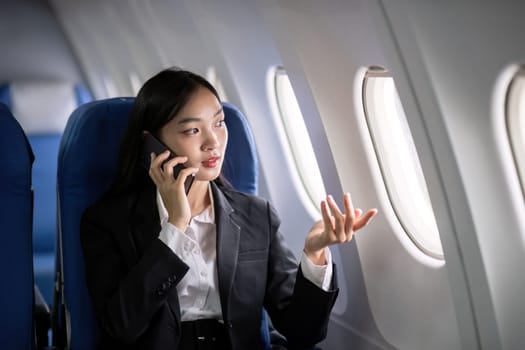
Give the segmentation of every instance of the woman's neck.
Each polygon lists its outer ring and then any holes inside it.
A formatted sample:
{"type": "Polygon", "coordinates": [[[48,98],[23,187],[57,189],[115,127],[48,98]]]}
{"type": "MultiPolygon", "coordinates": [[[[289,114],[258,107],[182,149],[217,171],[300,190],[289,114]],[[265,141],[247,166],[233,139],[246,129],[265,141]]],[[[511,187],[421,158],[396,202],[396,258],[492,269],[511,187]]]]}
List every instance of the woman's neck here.
{"type": "Polygon", "coordinates": [[[190,207],[191,213],[192,218],[197,215],[203,211],[210,203],[210,199],[208,191],[210,190],[209,181],[199,181],[195,180],[188,194],[188,199],[190,207]]]}

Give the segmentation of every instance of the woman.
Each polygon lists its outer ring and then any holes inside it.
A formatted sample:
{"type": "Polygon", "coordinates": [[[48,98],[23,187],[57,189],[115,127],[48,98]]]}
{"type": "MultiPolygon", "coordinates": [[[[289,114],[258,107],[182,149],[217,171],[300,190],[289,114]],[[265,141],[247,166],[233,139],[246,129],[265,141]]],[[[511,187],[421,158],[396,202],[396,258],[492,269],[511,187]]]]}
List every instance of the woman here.
{"type": "Polygon", "coordinates": [[[325,338],[329,314],[338,293],[328,245],[350,241],[355,231],[366,225],[376,212],[375,208],[362,215],[360,210],[354,210],[348,194],[344,195],[344,214],[329,195],[321,204],[323,219],[316,223],[306,237],[303,256],[299,267],[279,230],[279,220],[273,208],[264,199],[237,192],[228,187],[220,176],[228,135],[221,104],[215,89],[202,77],[184,70],[170,69],[161,72],[146,82],[137,96],[122,145],[117,178],[111,190],[98,202],[85,212],[81,226],[81,236],[85,259],[87,281],[97,317],[103,330],[102,348],[153,349],[262,349],[260,327],[262,307],[267,310],[275,326],[287,339],[289,349],[308,348],[325,338]],[[168,161],[171,152],[150,155],[150,162],[144,162],[144,135],[150,133],[178,155],[168,161]],[[187,195],[185,182],[190,176],[196,176],[187,195]],[[174,177],[174,168],[183,163],[185,168],[174,177]]]}

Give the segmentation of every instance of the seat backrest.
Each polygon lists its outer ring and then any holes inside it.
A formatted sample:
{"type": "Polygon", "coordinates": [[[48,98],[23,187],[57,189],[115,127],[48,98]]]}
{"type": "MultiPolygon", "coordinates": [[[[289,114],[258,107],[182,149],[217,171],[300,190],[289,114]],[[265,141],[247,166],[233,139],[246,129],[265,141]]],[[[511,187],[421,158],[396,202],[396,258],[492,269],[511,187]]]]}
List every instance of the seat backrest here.
{"type": "Polygon", "coordinates": [[[7,104],[27,135],[35,156],[32,179],[34,191],[34,209],[33,246],[35,273],[35,281],[47,302],[51,304],[54,281],[54,266],[57,225],[56,224],[56,183],[58,150],[61,137],[68,118],[76,107],[91,100],[90,92],[80,85],[62,81],[35,81],[27,80],[7,83],[0,85],[0,101],[7,104]]]}
{"type": "Polygon", "coordinates": [[[32,215],[33,199],[31,183],[31,170],[34,157],[30,146],[22,129],[7,107],[0,103],[0,161],[1,166],[0,175],[0,272],[2,279],[0,290],[0,309],[2,313],[0,320],[0,344],[7,349],[32,349],[34,340],[33,331],[33,276],[32,253],[32,215]]]}
{"type": "Polygon", "coordinates": [[[96,101],[82,105],[71,115],[65,128],[59,150],[57,184],[59,203],[58,209],[59,213],[63,275],[63,302],[67,305],[71,321],[70,330],[70,348],[76,350],[84,349],[88,350],[95,349],[99,331],[94,315],[86,284],[79,230],[81,217],[85,209],[99,199],[109,187],[116,174],[120,142],[127,125],[133,102],[133,98],[115,98],[107,100],[96,101]]]}
{"type": "MultiPolygon", "coordinates": [[[[120,142],[128,121],[134,98],[115,98],[89,103],[80,107],[71,116],[66,127],[60,147],[58,171],[59,213],[61,225],[65,300],[69,309],[71,321],[71,349],[75,350],[95,348],[98,331],[86,285],[79,233],[80,218],[84,210],[102,196],[109,187],[115,177],[120,142]]],[[[225,117],[229,132],[229,138],[223,171],[226,177],[234,187],[242,191],[253,193],[257,193],[258,166],[253,137],[245,119],[237,108],[230,104],[223,103],[225,117]]],[[[265,331],[268,334],[267,323],[265,331]]]]}

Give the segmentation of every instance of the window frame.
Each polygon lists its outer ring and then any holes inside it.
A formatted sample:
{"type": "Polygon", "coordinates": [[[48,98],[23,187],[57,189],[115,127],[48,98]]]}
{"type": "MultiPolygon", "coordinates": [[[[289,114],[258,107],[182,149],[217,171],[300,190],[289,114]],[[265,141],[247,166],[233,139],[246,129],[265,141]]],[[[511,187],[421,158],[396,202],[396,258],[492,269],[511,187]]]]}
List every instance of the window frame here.
{"type": "Polygon", "coordinates": [[[515,168],[518,175],[518,179],[521,187],[522,195],[525,199],[525,120],[519,116],[522,115],[525,117],[525,102],[519,101],[525,99],[525,66],[520,66],[513,75],[507,87],[504,104],[505,112],[505,123],[507,135],[509,142],[515,168]],[[518,89],[515,88],[518,83],[518,89]]]}
{"type": "Polygon", "coordinates": [[[379,168],[383,184],[385,188],[387,196],[395,216],[401,227],[412,243],[421,251],[426,255],[439,260],[444,260],[444,254],[439,231],[430,199],[428,191],[415,145],[397,89],[392,75],[387,69],[377,66],[365,67],[366,71],[362,79],[361,101],[363,108],[365,122],[379,168]],[[407,215],[412,211],[405,208],[415,207],[412,205],[408,205],[404,199],[396,194],[399,190],[399,180],[390,178],[391,166],[392,161],[385,161],[386,154],[383,157],[383,148],[379,145],[383,143],[378,140],[379,136],[373,125],[369,103],[367,89],[370,82],[369,78],[391,78],[394,85],[396,102],[401,108],[403,115],[396,114],[400,117],[404,117],[404,121],[399,122],[403,124],[406,123],[406,130],[408,128],[410,140],[406,141],[413,146],[414,152],[410,152],[410,146],[407,150],[410,154],[411,158],[418,161],[411,166],[419,169],[414,176],[418,177],[419,188],[426,192],[419,193],[424,198],[428,198],[428,204],[434,220],[421,224],[412,219],[412,215],[407,215]],[[423,178],[419,178],[418,173],[422,174],[423,178]],[[425,230],[428,233],[420,233],[425,230]],[[430,243],[433,246],[426,246],[430,243]]]}
{"type": "Polygon", "coordinates": [[[313,219],[317,220],[321,218],[320,201],[326,197],[326,190],[319,165],[307,127],[296,96],[285,68],[279,65],[270,67],[267,74],[267,89],[273,118],[279,132],[279,138],[283,146],[286,161],[292,176],[292,181],[300,198],[303,205],[313,219]],[[280,76],[286,77],[291,87],[292,94],[300,113],[302,121],[311,152],[308,162],[313,162],[314,166],[306,167],[302,165],[301,155],[299,157],[295,146],[295,142],[289,132],[286,114],[280,101],[279,93],[278,80],[280,76]],[[304,173],[300,170],[305,170],[312,171],[312,167],[318,174],[310,178],[318,178],[313,181],[306,179],[304,173]],[[322,186],[316,190],[314,186],[322,186]],[[319,199],[315,198],[317,193],[319,199]]]}

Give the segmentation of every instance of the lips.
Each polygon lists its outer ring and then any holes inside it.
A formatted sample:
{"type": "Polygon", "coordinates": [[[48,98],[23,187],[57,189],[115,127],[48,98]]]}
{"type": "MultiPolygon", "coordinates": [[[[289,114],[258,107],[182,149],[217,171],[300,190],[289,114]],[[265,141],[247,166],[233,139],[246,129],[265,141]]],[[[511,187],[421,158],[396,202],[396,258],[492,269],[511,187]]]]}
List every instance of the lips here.
{"type": "Polygon", "coordinates": [[[203,166],[207,168],[213,168],[217,166],[219,162],[220,158],[221,157],[212,157],[207,160],[202,162],[203,166]]]}

